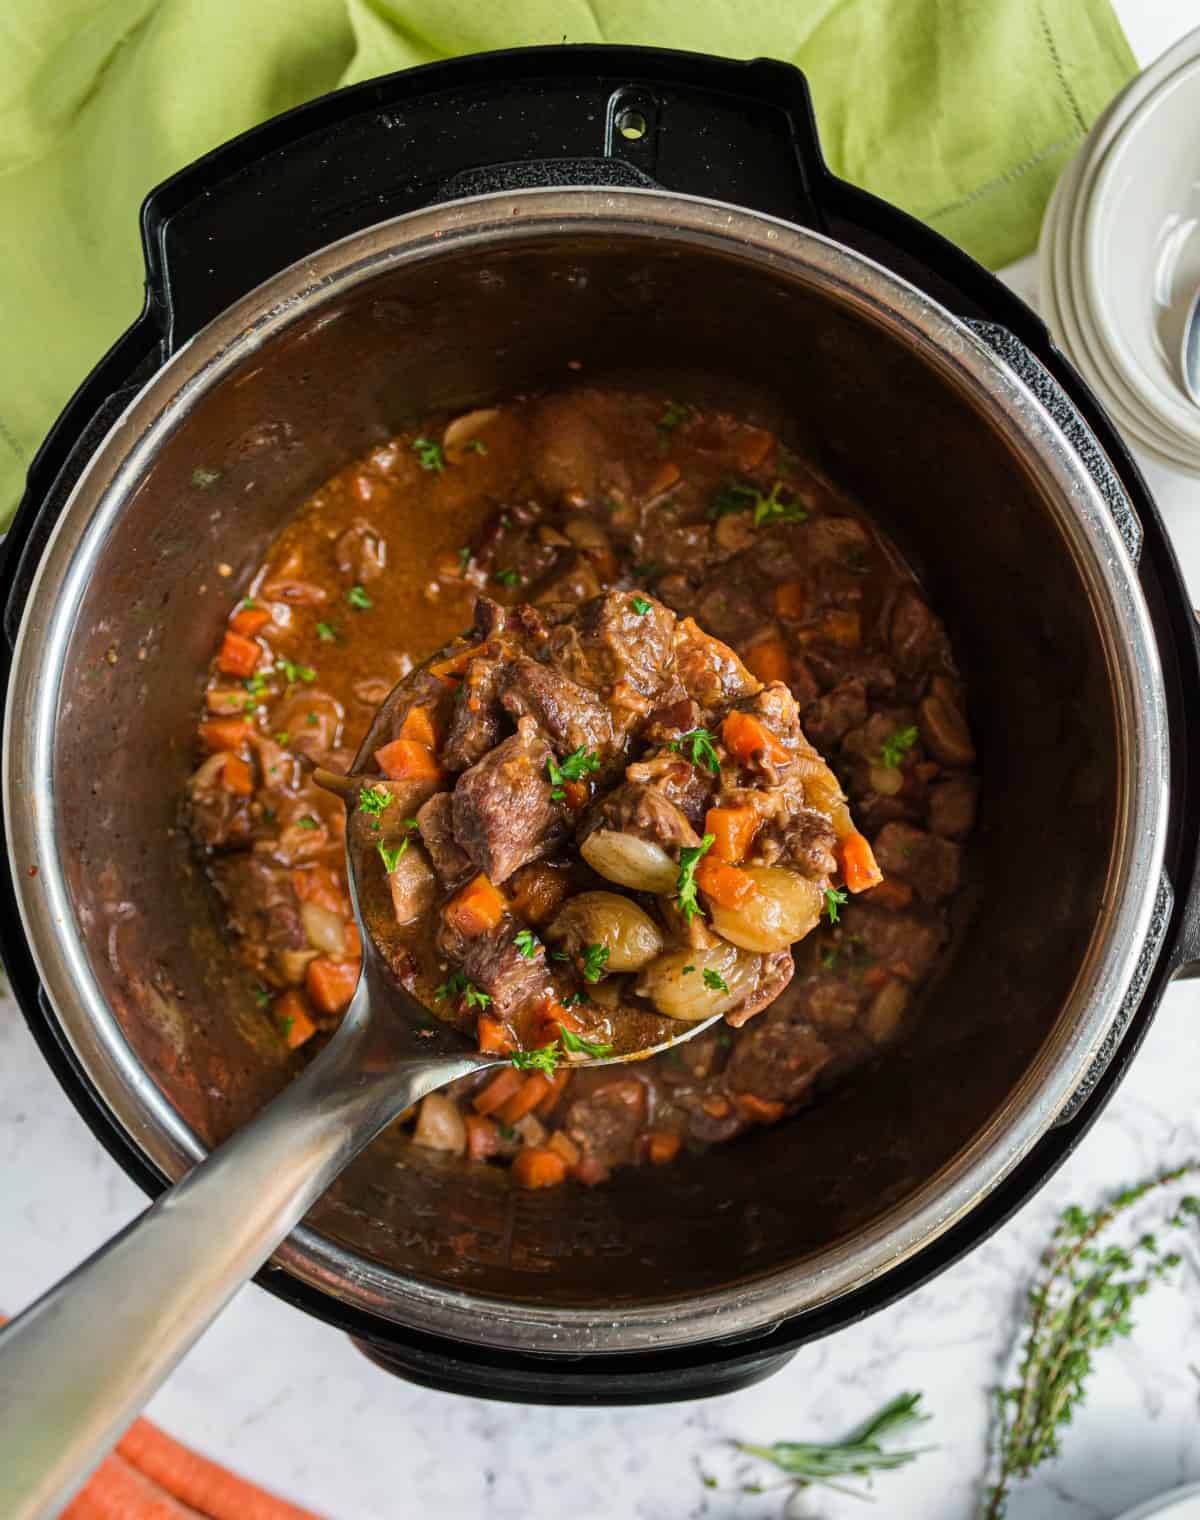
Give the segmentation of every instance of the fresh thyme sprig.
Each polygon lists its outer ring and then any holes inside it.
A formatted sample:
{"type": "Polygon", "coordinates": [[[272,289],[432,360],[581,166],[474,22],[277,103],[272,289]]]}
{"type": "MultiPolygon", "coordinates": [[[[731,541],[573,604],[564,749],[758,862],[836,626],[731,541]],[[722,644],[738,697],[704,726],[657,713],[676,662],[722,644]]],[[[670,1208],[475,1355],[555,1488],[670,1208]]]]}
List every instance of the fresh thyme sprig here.
{"type": "MultiPolygon", "coordinates": [[[[1114,1222],[1152,1193],[1200,1172],[1200,1162],[1192,1161],[1125,1190],[1090,1213],[1074,1205],[1064,1211],[1042,1259],[1042,1269],[1029,1294],[1023,1342],[1014,1385],[997,1390],[997,1416],[993,1441],[995,1480],[984,1494],[980,1520],[1003,1520],[1013,1483],[1059,1453],[1061,1435],[1084,1398],[1095,1350],[1132,1331],[1134,1302],[1180,1262],[1179,1253],[1163,1250],[1154,1235],[1144,1234],[1131,1246],[1098,1243],[1114,1222]]],[[[1168,1217],[1167,1224],[1177,1229],[1200,1217],[1200,1199],[1187,1194],[1168,1217]]]]}

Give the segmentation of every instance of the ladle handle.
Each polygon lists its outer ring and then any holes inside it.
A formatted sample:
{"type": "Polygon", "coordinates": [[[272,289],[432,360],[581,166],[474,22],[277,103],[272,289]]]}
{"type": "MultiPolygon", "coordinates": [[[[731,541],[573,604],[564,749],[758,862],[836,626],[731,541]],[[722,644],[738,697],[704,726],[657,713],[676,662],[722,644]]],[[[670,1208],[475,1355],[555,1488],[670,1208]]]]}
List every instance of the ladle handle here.
{"type": "Polygon", "coordinates": [[[253,1275],[349,1161],[398,1113],[431,1091],[480,1067],[477,1055],[376,1065],[363,1057],[370,1036],[350,1017],[337,1037],[313,1064],[251,1123],[230,1138],[114,1238],[0,1332],[0,1511],[7,1520],[41,1520],[55,1516],[238,1288],[253,1275]]]}

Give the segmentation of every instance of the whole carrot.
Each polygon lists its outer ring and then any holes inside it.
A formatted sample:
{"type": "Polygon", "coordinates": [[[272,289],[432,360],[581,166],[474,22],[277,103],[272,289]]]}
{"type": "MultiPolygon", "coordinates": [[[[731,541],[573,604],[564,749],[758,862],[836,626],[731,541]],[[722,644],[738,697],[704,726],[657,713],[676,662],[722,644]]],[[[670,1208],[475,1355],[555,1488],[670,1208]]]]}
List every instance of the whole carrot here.
{"type": "Polygon", "coordinates": [[[241,1478],[171,1438],[147,1420],[139,1419],[132,1425],[118,1445],[120,1455],[168,1493],[211,1520],[322,1520],[319,1516],[279,1498],[241,1478]]]}
{"type": "Polygon", "coordinates": [[[61,1514],[60,1520],[204,1520],[197,1511],[176,1499],[143,1473],[115,1453],[104,1460],[81,1492],[61,1514]]]}

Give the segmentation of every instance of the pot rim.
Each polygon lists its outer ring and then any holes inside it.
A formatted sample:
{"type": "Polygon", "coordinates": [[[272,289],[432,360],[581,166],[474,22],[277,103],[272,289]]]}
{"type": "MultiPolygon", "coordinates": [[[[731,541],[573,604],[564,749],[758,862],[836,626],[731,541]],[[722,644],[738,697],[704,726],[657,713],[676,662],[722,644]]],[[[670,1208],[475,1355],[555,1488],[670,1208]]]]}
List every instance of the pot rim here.
{"type": "Polygon", "coordinates": [[[527,1352],[638,1351],[759,1332],[870,1284],[945,1233],[1014,1170],[1071,1100],[1115,1025],[1143,953],[1162,870],[1170,789],[1166,701],[1154,633],[1132,562],[1101,492],[1058,426],[1029,390],[961,321],[897,275],[819,233],[716,201],[643,189],[577,188],[504,192],[444,204],[386,221],[341,240],[279,273],[221,313],[149,380],[113,425],[78,480],[40,559],[16,640],[4,733],[3,800],[21,920],[45,991],[61,1029],[101,1100],[135,1147],[172,1180],[206,1153],[130,1049],[94,978],[77,936],[55,835],[54,738],[62,675],[78,607],[109,528],[164,442],[185,424],[192,405],[253,354],[366,281],[396,267],[457,253],[562,237],[652,239],[740,261],[809,286],[898,337],[984,414],[1027,467],[1071,554],[1095,609],[1113,696],[1118,737],[1118,818],[1100,917],[1051,1036],[1000,1109],[954,1160],[863,1229],[797,1262],[725,1289],[607,1310],[538,1305],[466,1292],[395,1274],[301,1225],[271,1260],[307,1284],[372,1317],[457,1340],[527,1352]]]}

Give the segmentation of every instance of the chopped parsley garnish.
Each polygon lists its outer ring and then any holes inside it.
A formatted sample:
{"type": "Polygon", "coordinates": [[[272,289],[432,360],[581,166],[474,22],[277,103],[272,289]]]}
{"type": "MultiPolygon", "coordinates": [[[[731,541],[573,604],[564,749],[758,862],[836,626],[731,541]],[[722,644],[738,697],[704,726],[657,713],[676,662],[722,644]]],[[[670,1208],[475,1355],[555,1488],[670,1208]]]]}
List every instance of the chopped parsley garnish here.
{"type": "Polygon", "coordinates": [[[311,726],[314,726],[318,724],[319,720],[318,713],[311,711],[307,714],[306,723],[311,726]]]}
{"type": "Polygon", "coordinates": [[[908,725],[894,731],[884,742],[881,749],[880,759],[883,766],[889,769],[896,769],[902,765],[904,757],[917,742],[919,735],[916,725],[908,725]]]}
{"type": "Polygon", "coordinates": [[[824,897],[824,910],[831,924],[836,925],[839,921],[839,909],[848,901],[848,895],[846,891],[830,887],[825,890],[824,897]]]}
{"type": "Polygon", "coordinates": [[[275,742],[284,747],[288,744],[290,736],[286,731],[282,731],[275,734],[275,742]]]}
{"type": "Polygon", "coordinates": [[[524,958],[531,961],[536,958],[537,948],[537,940],[530,929],[523,929],[516,934],[513,943],[519,954],[524,958]]]}
{"type": "Polygon", "coordinates": [[[247,597],[242,600],[239,607],[243,610],[256,610],[258,606],[257,602],[252,597],[247,597]]]}
{"type": "Polygon", "coordinates": [[[374,604],[361,585],[355,585],[346,593],[345,600],[354,610],[370,610],[374,604]]]}
{"type": "Polygon", "coordinates": [[[318,821],[309,815],[305,815],[297,820],[297,826],[302,829],[307,830],[316,830],[319,826],[318,821]]]}
{"type": "Polygon", "coordinates": [[[495,572],[495,579],[504,585],[511,588],[522,584],[522,578],[518,572],[512,569],[506,569],[495,572]]]}
{"type": "Polygon", "coordinates": [[[731,990],[718,972],[707,967],[703,972],[703,981],[705,986],[711,990],[727,993],[731,990]]]}
{"type": "Polygon", "coordinates": [[[392,874],[396,869],[400,859],[407,849],[409,840],[406,838],[401,841],[399,845],[393,848],[386,845],[380,840],[377,845],[377,849],[385,867],[387,874],[392,874]]]}
{"type": "Polygon", "coordinates": [[[472,556],[472,551],[470,546],[461,546],[457,552],[460,578],[465,576],[468,567],[472,556]]]}
{"type": "Polygon", "coordinates": [[[392,794],[384,788],[362,786],[359,793],[358,805],[361,811],[375,820],[375,829],[380,829],[380,816],[392,802],[392,794]]]}
{"type": "Polygon", "coordinates": [[[434,998],[435,1002],[450,997],[462,997],[468,1007],[486,1008],[492,1001],[491,996],[470,982],[462,971],[455,971],[441,984],[435,989],[434,998]]]}
{"type": "Polygon", "coordinates": [[[567,951],[560,949],[554,949],[549,952],[550,959],[557,961],[565,961],[569,960],[569,955],[567,951]]]}
{"type": "Polygon", "coordinates": [[[730,513],[752,511],[754,529],[771,522],[794,523],[805,522],[808,514],[797,502],[784,502],[779,495],[784,488],[782,482],[777,480],[767,495],[751,484],[733,482],[722,487],[709,506],[707,514],[712,521],[730,513]]]}
{"type": "Polygon", "coordinates": [[[284,674],[286,680],[290,685],[299,682],[312,683],[316,678],[316,671],[311,667],[298,664],[281,655],[276,661],[274,668],[284,674]]]}
{"type": "Polygon", "coordinates": [[[480,439],[474,438],[468,441],[465,446],[465,451],[475,453],[485,457],[489,451],[486,446],[480,439]]]}
{"type": "Polygon", "coordinates": [[[604,974],[604,968],[610,956],[610,948],[598,943],[590,943],[584,949],[582,963],[582,972],[585,979],[592,984],[598,982],[604,974]]]}
{"type": "Polygon", "coordinates": [[[514,1052],[510,1058],[512,1066],[520,1070],[536,1070],[550,1075],[557,1067],[560,1048],[556,1041],[543,1047],[532,1050],[514,1052]]]}
{"type": "Polygon", "coordinates": [[[562,1045],[567,1052],[583,1054],[595,1058],[603,1058],[609,1055],[614,1048],[612,1044],[602,1044],[589,1041],[560,1025],[562,1045]]]}
{"type": "Polygon", "coordinates": [[[693,974],[696,970],[696,966],[688,964],[682,968],[681,973],[683,975],[693,974]]]}
{"type": "Polygon", "coordinates": [[[632,599],[632,605],[635,612],[640,616],[645,616],[650,610],[651,604],[647,599],[635,595],[632,599]]]}
{"type": "Polygon", "coordinates": [[[706,833],[698,847],[682,847],[680,851],[680,864],[676,884],[676,902],[689,924],[696,915],[705,916],[698,903],[695,871],[699,861],[714,843],[714,836],[706,833]]]}
{"type": "Polygon", "coordinates": [[[324,642],[336,642],[339,636],[334,625],[321,621],[316,624],[316,631],[319,639],[324,642]]]}
{"type": "Polygon", "coordinates": [[[669,402],[656,424],[659,435],[659,451],[665,453],[670,445],[671,434],[691,416],[691,408],[684,403],[669,402]]]}
{"type": "Polygon", "coordinates": [[[211,488],[221,477],[221,471],[202,468],[198,468],[192,471],[191,482],[194,487],[204,490],[211,488]]]}
{"type": "Polygon", "coordinates": [[[445,468],[444,449],[436,442],[424,437],[419,437],[412,440],[410,447],[417,457],[421,469],[441,474],[445,468]]]}
{"type": "Polygon", "coordinates": [[[267,683],[265,676],[260,672],[245,679],[244,684],[249,695],[244,704],[245,711],[252,713],[259,704],[259,700],[266,691],[267,683]]]}
{"type": "Polygon", "coordinates": [[[269,992],[262,985],[257,985],[252,990],[256,1003],[260,1008],[264,1008],[268,1006],[271,1000],[269,992]]]}
{"type": "Polygon", "coordinates": [[[564,1006],[582,1006],[590,1002],[590,999],[586,993],[582,991],[576,991],[564,999],[564,1006]]]}
{"type": "Polygon", "coordinates": [[[281,1031],[285,1039],[291,1035],[295,1022],[294,1016],[285,1016],[281,1021],[281,1031]]]}
{"type": "Polygon", "coordinates": [[[598,753],[581,746],[570,754],[559,765],[552,756],[547,758],[547,769],[552,788],[550,795],[552,800],[559,801],[566,795],[562,785],[566,781],[580,781],[586,775],[599,769],[600,759],[598,753]]]}
{"type": "Polygon", "coordinates": [[[827,944],[820,947],[818,955],[822,968],[828,971],[833,971],[838,964],[840,952],[837,946],[827,944]]]}
{"type": "Polygon", "coordinates": [[[681,735],[679,739],[670,741],[669,748],[677,753],[688,752],[693,765],[706,767],[713,775],[720,775],[720,763],[714,747],[717,735],[704,728],[697,728],[681,735]]]}

